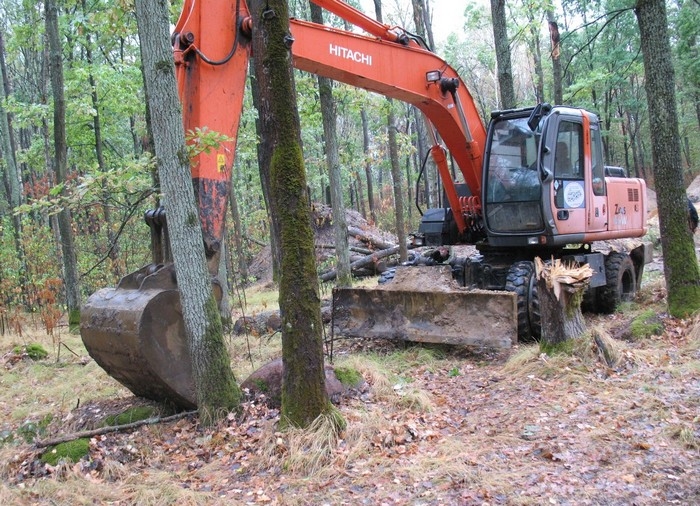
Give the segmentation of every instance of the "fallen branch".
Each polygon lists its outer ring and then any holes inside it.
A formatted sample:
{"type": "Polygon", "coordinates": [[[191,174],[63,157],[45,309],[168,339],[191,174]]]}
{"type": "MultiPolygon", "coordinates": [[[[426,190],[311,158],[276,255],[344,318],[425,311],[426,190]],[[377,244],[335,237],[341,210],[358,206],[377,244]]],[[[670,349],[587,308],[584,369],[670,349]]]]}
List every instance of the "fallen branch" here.
{"type": "Polygon", "coordinates": [[[55,445],[73,440],[127,430],[139,427],[145,425],[149,425],[159,423],[165,423],[180,419],[196,413],[198,411],[188,411],[165,417],[154,417],[126,424],[120,425],[103,427],[96,429],[76,432],[52,439],[41,441],[36,441],[34,446],[41,448],[55,445]]]}

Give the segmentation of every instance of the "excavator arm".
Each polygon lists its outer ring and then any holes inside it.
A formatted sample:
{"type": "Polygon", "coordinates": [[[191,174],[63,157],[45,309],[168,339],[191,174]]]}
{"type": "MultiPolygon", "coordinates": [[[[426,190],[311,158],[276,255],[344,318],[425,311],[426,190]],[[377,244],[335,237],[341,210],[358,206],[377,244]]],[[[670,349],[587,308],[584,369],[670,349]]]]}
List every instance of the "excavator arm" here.
{"type": "MultiPolygon", "coordinates": [[[[463,214],[474,211],[460,201],[444,150],[438,141],[438,135],[451,152],[472,195],[481,195],[482,151],[485,143],[486,133],[471,95],[455,70],[401,29],[382,24],[339,0],[317,0],[317,4],[370,34],[362,35],[296,19],[290,19],[292,61],[296,68],[326,77],[412,104],[422,111],[427,119],[435,143],[431,151],[439,172],[459,232],[463,233],[467,227],[463,214]]],[[[204,238],[212,274],[218,264],[218,252],[223,234],[225,213],[240,117],[251,49],[252,20],[246,2],[242,0],[187,0],[173,34],[173,47],[179,93],[182,102],[185,131],[191,133],[206,129],[225,135],[227,139],[214,151],[198,154],[192,162],[192,175],[201,215],[204,238]]]]}

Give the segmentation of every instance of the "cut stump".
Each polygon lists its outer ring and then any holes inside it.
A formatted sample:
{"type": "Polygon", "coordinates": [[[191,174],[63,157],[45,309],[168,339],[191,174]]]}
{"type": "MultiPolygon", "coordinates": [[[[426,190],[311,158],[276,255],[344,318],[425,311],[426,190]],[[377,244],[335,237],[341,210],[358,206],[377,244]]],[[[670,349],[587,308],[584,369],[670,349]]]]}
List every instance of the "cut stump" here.
{"type": "Polygon", "coordinates": [[[548,345],[555,345],[581,336],[586,330],[585,322],[581,310],[581,302],[593,271],[588,265],[578,266],[565,265],[558,259],[545,263],[538,256],[535,260],[538,294],[541,312],[541,343],[548,345]]]}

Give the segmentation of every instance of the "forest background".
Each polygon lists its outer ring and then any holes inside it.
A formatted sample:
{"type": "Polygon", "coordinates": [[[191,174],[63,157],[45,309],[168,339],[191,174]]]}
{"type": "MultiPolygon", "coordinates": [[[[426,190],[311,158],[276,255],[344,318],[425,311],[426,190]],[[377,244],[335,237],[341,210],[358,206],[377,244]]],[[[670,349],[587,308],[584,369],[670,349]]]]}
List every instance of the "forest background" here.
{"type": "MultiPolygon", "coordinates": [[[[49,61],[42,4],[20,0],[6,0],[0,8],[0,59],[3,81],[0,124],[3,186],[0,190],[0,310],[6,322],[25,308],[40,313],[47,327],[55,325],[64,314],[61,250],[55,217],[61,209],[70,209],[82,297],[101,287],[115,285],[120,277],[149,262],[149,233],[142,220],[143,212],[156,206],[158,193],[149,135],[136,25],[131,1],[66,1],[59,8],[66,113],[67,181],[58,184],[53,155],[53,100],[49,76],[49,61]]],[[[516,100],[519,107],[553,100],[552,49],[548,20],[557,21],[561,41],[559,51],[562,67],[563,103],[596,111],[602,120],[606,164],[622,166],[654,188],[651,168],[651,137],[637,24],[630,1],[613,0],[597,2],[512,1],[506,5],[516,100]]],[[[381,229],[393,230],[395,211],[386,108],[394,108],[399,159],[402,167],[401,187],[409,231],[417,229],[416,197],[424,208],[439,201],[440,188],[435,177],[427,177],[419,189],[415,184],[426,152],[419,139],[419,116],[410,106],[341,84],[333,85],[344,201],[381,229]]],[[[259,179],[256,149],[255,111],[248,88],[232,179],[233,193],[227,249],[228,271],[233,284],[252,282],[247,265],[269,237],[270,229],[259,179]]],[[[491,111],[501,108],[490,12],[482,2],[467,2],[463,12],[454,12],[464,29],[451,33],[435,33],[435,51],[459,71],[486,123],[491,111]]],[[[669,27],[674,59],[684,175],[688,183],[698,174],[700,118],[700,6],[693,0],[668,2],[669,27]]],[[[326,203],[329,184],[316,76],[296,71],[296,82],[310,200],[326,203]]],[[[414,28],[413,6],[406,0],[384,1],[384,23],[414,28]]],[[[289,1],[290,12],[297,18],[309,19],[308,1],[289,1]]],[[[190,137],[203,148],[217,141],[214,132],[190,132],[190,137]]],[[[350,1],[372,15],[371,5],[350,1]]],[[[173,22],[180,9],[179,1],[172,6],[173,22]]],[[[338,18],[329,17],[325,22],[342,27],[338,18]]],[[[435,9],[426,1],[428,20],[435,9]]]]}

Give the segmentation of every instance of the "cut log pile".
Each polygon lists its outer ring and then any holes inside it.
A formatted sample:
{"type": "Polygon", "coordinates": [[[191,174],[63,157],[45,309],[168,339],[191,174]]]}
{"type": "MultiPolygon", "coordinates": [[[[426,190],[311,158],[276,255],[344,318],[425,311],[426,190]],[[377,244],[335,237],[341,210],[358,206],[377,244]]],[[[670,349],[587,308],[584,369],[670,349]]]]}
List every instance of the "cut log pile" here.
{"type": "MultiPolygon", "coordinates": [[[[396,237],[380,230],[369,223],[356,211],[349,209],[346,212],[347,231],[350,254],[351,271],[354,277],[372,276],[380,273],[388,267],[394,265],[396,261],[389,261],[388,257],[398,253],[398,247],[396,237]]],[[[332,211],[330,207],[322,204],[315,204],[313,210],[314,227],[317,259],[319,265],[329,264],[333,266],[320,274],[320,280],[325,282],[335,279],[335,249],[332,219],[332,211]]]]}
{"type": "MultiPolygon", "coordinates": [[[[348,240],[350,252],[350,259],[353,276],[357,277],[377,275],[388,267],[396,264],[396,260],[389,261],[388,257],[399,252],[396,238],[393,234],[382,231],[364,219],[360,213],[351,209],[346,209],[346,216],[348,240]]],[[[329,206],[315,203],[312,210],[312,225],[314,230],[317,265],[329,267],[321,274],[321,281],[328,281],[335,278],[335,242],[332,223],[332,211],[329,206]]],[[[249,268],[249,272],[260,281],[271,281],[271,258],[270,247],[266,246],[255,257],[249,268]]]]}

